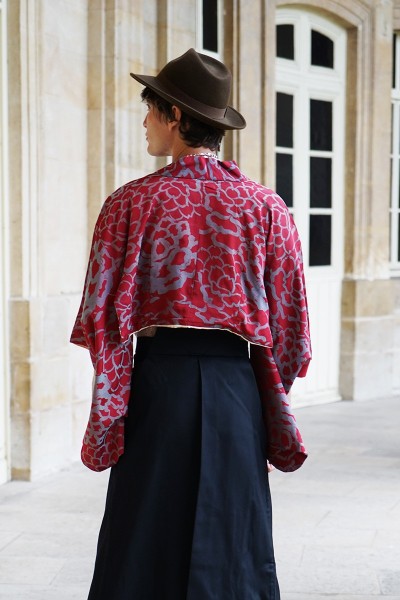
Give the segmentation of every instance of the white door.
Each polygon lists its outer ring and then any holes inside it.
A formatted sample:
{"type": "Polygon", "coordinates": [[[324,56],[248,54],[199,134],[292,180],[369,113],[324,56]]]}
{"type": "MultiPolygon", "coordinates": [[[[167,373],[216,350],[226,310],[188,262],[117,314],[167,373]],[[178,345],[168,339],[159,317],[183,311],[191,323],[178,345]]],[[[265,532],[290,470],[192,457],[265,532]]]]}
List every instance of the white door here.
{"type": "Polygon", "coordinates": [[[8,271],[9,267],[8,254],[8,208],[6,191],[7,171],[7,158],[5,150],[7,146],[6,138],[7,128],[7,120],[6,107],[3,101],[6,96],[5,91],[5,77],[4,66],[6,62],[5,58],[6,38],[6,25],[5,2],[0,2],[0,132],[0,485],[9,479],[8,450],[9,410],[9,371],[8,316],[7,306],[8,290],[8,271]]]}
{"type": "Polygon", "coordinates": [[[344,166],[346,39],[345,30],[313,13],[298,9],[283,9],[277,12],[276,77],[276,188],[290,208],[302,239],[310,315],[313,357],[306,380],[298,379],[293,387],[293,398],[297,404],[309,404],[338,400],[340,336],[341,290],[343,271],[344,226],[343,219],[344,189],[344,166]]]}

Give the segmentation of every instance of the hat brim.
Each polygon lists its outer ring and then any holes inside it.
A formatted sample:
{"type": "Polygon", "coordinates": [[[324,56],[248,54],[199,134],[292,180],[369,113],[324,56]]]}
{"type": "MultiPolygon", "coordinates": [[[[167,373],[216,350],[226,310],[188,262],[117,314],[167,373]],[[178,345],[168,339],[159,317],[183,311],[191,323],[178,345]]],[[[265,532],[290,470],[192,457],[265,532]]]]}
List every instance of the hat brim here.
{"type": "Polygon", "coordinates": [[[164,99],[176,106],[186,113],[196,118],[200,121],[220,129],[229,130],[242,129],[246,127],[246,122],[243,116],[233,108],[228,105],[224,117],[220,119],[210,117],[192,107],[174,95],[154,76],[141,75],[130,73],[130,76],[143,85],[151,89],[164,99]]]}

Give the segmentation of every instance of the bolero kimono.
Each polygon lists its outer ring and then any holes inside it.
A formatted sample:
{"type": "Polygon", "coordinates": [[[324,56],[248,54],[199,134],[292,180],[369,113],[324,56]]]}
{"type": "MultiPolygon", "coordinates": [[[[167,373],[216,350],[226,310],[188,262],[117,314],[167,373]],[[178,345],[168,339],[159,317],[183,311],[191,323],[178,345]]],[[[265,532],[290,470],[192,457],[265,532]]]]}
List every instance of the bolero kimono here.
{"type": "Polygon", "coordinates": [[[81,454],[84,465],[98,472],[115,464],[124,450],[124,418],[127,414],[133,358],[132,334],[152,325],[226,329],[250,342],[250,356],[259,389],[267,435],[266,459],[279,469],[290,472],[301,466],[307,455],[286,395],[295,378],[305,375],[311,355],[308,316],[301,249],[298,233],[286,205],[277,194],[243,175],[235,162],[224,162],[200,155],[185,157],[152,174],[126,184],[109,196],[103,206],[95,227],[82,299],[70,341],[89,350],[94,368],[93,399],[81,454]]]}

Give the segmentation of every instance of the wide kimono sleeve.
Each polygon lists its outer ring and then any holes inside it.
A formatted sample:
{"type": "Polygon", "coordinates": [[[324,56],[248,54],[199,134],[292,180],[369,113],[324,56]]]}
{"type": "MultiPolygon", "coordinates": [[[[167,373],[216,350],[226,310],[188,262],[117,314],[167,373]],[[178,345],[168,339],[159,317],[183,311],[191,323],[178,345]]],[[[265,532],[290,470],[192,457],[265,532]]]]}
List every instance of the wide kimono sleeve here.
{"type": "Polygon", "coordinates": [[[291,216],[280,197],[276,196],[269,214],[266,241],[266,256],[264,276],[264,282],[269,309],[269,324],[273,341],[273,348],[254,345],[250,346],[250,358],[258,385],[263,409],[263,414],[267,435],[267,457],[270,463],[282,471],[294,471],[302,465],[307,456],[307,453],[287,396],[296,377],[305,376],[311,356],[311,349],[308,314],[301,245],[297,230],[291,216]]]}
{"type": "Polygon", "coordinates": [[[133,354],[132,342],[130,338],[122,340],[120,335],[119,324],[114,302],[125,260],[129,223],[127,203],[122,194],[115,193],[107,199],[103,206],[95,227],[82,299],[70,341],[89,350],[94,369],[93,395],[89,420],[83,441],[81,456],[84,464],[92,470],[101,471],[116,463],[124,448],[124,417],[126,413],[129,399],[133,354]]]}

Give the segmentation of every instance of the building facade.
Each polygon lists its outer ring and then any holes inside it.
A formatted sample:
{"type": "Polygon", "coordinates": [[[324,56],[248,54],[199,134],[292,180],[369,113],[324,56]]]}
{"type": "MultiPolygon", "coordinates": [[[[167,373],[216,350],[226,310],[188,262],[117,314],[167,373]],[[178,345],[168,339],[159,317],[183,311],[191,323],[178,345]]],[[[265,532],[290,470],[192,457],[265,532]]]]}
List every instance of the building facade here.
{"type": "Polygon", "coordinates": [[[278,190],[292,211],[302,237],[309,297],[314,356],[308,379],[295,383],[292,400],[300,405],[340,400],[375,400],[400,393],[400,0],[184,0],[1,0],[0,5],[1,54],[0,119],[0,262],[0,482],[13,478],[32,479],[65,466],[79,457],[80,444],[90,407],[91,367],[88,353],[69,344],[69,336],[80,299],[92,229],[102,203],[115,188],[165,163],[147,155],[143,130],[144,108],[139,101],[140,87],[129,75],[130,71],[155,74],[164,63],[192,47],[223,59],[235,76],[231,103],[247,117],[247,129],[226,134],[222,154],[236,160],[247,175],[278,190]]]}

